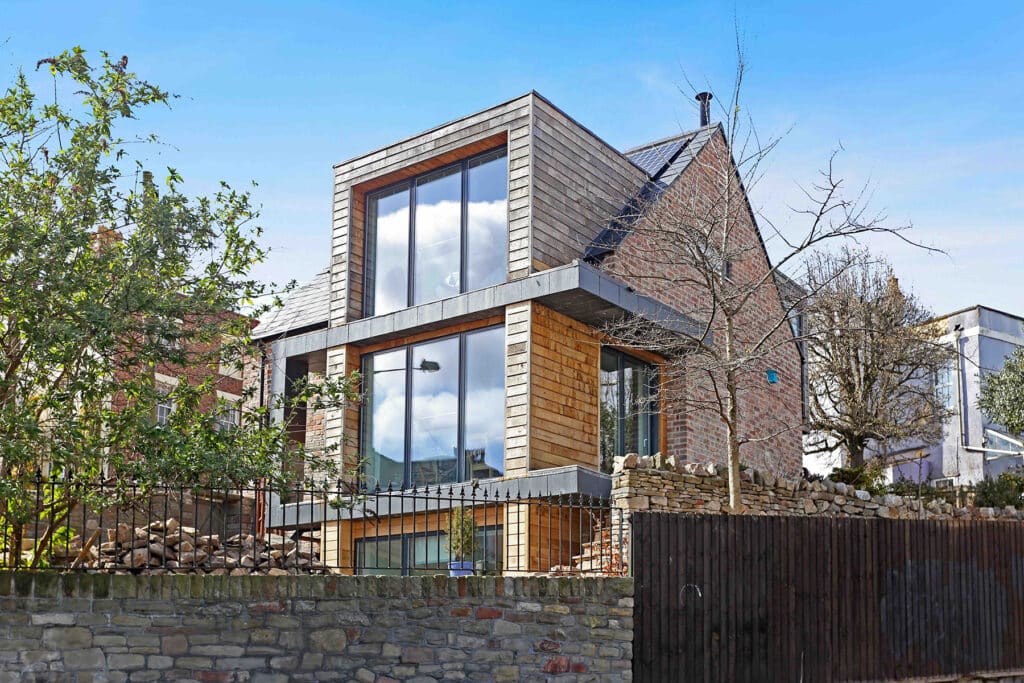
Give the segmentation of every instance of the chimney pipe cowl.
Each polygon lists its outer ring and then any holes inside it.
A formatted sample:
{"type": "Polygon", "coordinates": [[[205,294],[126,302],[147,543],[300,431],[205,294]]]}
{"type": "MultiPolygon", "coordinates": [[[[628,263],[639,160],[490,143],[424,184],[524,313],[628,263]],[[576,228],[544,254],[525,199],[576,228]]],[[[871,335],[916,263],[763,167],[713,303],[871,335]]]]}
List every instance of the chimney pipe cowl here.
{"type": "Polygon", "coordinates": [[[700,127],[707,127],[710,123],[710,103],[714,96],[709,92],[700,92],[694,97],[700,104],[700,127]]]}

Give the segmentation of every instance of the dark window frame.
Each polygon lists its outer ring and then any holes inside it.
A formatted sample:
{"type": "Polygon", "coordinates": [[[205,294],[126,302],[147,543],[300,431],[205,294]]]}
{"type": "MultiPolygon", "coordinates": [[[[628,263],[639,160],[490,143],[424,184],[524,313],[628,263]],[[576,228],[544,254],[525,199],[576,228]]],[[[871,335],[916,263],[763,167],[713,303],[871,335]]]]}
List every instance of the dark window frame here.
{"type": "MultiPolygon", "coordinates": [[[[475,333],[504,328],[505,323],[497,323],[427,339],[391,348],[365,353],[360,359],[360,371],[363,377],[372,377],[372,371],[368,372],[367,363],[375,354],[403,350],[405,354],[404,381],[405,403],[404,407],[403,462],[403,480],[399,490],[405,490],[413,487],[412,476],[413,462],[411,457],[412,443],[412,388],[413,372],[419,371],[413,366],[413,349],[417,346],[457,338],[459,358],[458,379],[458,423],[456,465],[456,479],[452,482],[444,482],[444,484],[468,481],[466,463],[465,433],[466,429],[466,337],[475,333]]],[[[364,459],[364,448],[366,444],[366,432],[369,416],[367,415],[366,404],[362,403],[359,409],[358,454],[364,468],[369,467],[369,461],[364,459]]],[[[360,477],[360,487],[369,490],[365,475],[360,477]]]]}
{"type": "Polygon", "coordinates": [[[436,537],[438,552],[447,534],[442,530],[401,533],[391,533],[384,535],[367,536],[353,540],[353,569],[357,575],[368,570],[375,570],[386,569],[391,570],[398,569],[402,576],[410,576],[412,570],[410,563],[411,554],[410,549],[411,542],[418,538],[436,537]],[[377,566],[369,567],[365,566],[365,544],[369,542],[375,543],[390,542],[397,540],[401,541],[400,557],[400,566],[391,566],[383,567],[377,566]]]}
{"type": "MultiPolygon", "coordinates": [[[[469,170],[475,164],[481,164],[494,159],[505,157],[508,164],[508,145],[502,145],[372,191],[364,196],[364,234],[363,317],[371,317],[375,315],[374,293],[376,269],[376,233],[374,225],[375,213],[370,211],[371,202],[377,198],[407,190],[409,194],[408,215],[408,239],[406,297],[406,308],[416,305],[415,301],[416,193],[417,185],[443,175],[455,168],[459,169],[461,185],[459,294],[467,293],[468,248],[468,208],[469,170]]],[[[508,276],[508,263],[506,246],[505,281],[508,276]]],[[[506,207],[506,245],[508,234],[508,216],[506,207]]],[[[508,200],[508,179],[506,178],[506,204],[508,200]]]]}
{"type": "MultiPolygon", "coordinates": [[[[383,569],[399,569],[402,576],[411,576],[413,569],[410,562],[412,557],[410,550],[413,541],[418,538],[436,537],[438,543],[435,547],[440,551],[442,541],[446,541],[447,533],[443,530],[427,530],[418,532],[398,533],[391,533],[381,536],[366,536],[352,540],[353,571],[357,575],[365,575],[366,570],[383,569]],[[391,542],[397,539],[401,541],[400,567],[369,567],[365,565],[365,543],[391,542]]],[[[484,571],[502,570],[504,563],[504,525],[495,523],[476,527],[477,534],[483,536],[485,551],[488,537],[494,539],[494,546],[497,556],[493,567],[486,565],[484,571]],[[501,536],[501,543],[498,543],[499,532],[501,536]]],[[[430,571],[431,567],[415,571],[425,572],[430,571]]],[[[484,556],[485,565],[490,563],[484,556]]]]}
{"type": "MultiPolygon", "coordinates": [[[[649,444],[646,452],[640,455],[649,455],[659,452],[660,446],[661,408],[660,375],[658,365],[637,357],[616,347],[606,345],[601,347],[600,354],[610,353],[616,357],[617,394],[616,439],[614,456],[626,455],[626,422],[632,414],[626,405],[625,390],[625,367],[627,359],[649,370],[648,391],[648,410],[639,414],[639,419],[644,419],[648,421],[649,444]]],[[[602,437],[599,433],[599,444],[602,437]]],[[[638,444],[638,452],[642,450],[638,444]]]]}

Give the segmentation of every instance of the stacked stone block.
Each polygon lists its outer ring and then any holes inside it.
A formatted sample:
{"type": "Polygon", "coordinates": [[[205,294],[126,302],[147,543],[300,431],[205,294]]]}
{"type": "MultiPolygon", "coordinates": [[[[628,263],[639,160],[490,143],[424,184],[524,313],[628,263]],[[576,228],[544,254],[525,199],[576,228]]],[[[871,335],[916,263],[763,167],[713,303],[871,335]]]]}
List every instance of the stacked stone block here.
{"type": "MultiPolygon", "coordinates": [[[[965,518],[1019,520],[1024,519],[1024,511],[1015,508],[955,507],[948,502],[919,500],[913,497],[888,494],[872,496],[869,492],[842,483],[781,478],[769,473],[746,468],[742,473],[741,489],[744,514],[767,515],[868,517],[895,519],[952,519],[965,518]]],[[[681,463],[671,456],[664,458],[660,455],[639,457],[633,454],[617,460],[612,492],[613,506],[628,512],[644,510],[689,513],[722,513],[728,510],[727,472],[724,467],[715,463],[681,463]]]]}
{"type": "Polygon", "coordinates": [[[357,681],[365,683],[456,681],[631,681],[633,622],[633,581],[625,578],[366,577],[58,574],[0,572],[0,682],[15,681],[172,681],[282,683],[289,681],[357,681]]]}

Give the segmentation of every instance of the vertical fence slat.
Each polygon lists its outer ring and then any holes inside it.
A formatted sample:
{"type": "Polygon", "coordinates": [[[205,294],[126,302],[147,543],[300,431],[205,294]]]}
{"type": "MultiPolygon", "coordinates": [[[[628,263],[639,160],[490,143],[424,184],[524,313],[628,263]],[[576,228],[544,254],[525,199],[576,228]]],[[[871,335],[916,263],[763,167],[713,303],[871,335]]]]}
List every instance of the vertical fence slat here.
{"type": "Polygon", "coordinates": [[[767,517],[639,513],[633,515],[634,567],[637,595],[634,680],[760,681],[812,681],[875,680],[977,673],[1024,666],[1024,648],[1017,647],[1024,619],[1024,524],[998,521],[767,517]],[[689,586],[700,588],[700,599],[689,586]]]}
{"type": "Polygon", "coordinates": [[[955,653],[955,670],[962,670],[968,661],[968,629],[967,616],[969,612],[969,606],[964,602],[965,592],[964,588],[968,575],[964,550],[969,532],[969,522],[965,520],[957,520],[955,528],[954,549],[955,583],[951,593],[952,600],[957,607],[957,619],[953,634],[959,646],[951,648],[955,653]]]}
{"type": "Polygon", "coordinates": [[[1010,547],[1008,571],[1008,583],[1011,588],[1010,595],[1011,625],[1005,643],[1008,648],[1024,639],[1024,633],[1021,622],[1021,602],[1020,595],[1011,590],[1014,586],[1019,586],[1024,576],[1020,571],[1021,563],[1021,534],[1018,526],[1010,524],[1012,531],[1010,535],[1010,547]]]}
{"type": "MultiPolygon", "coordinates": [[[[871,520],[869,526],[862,531],[861,540],[865,561],[864,581],[866,590],[871,597],[869,604],[880,604],[880,595],[876,579],[877,571],[877,558],[875,554],[875,542],[878,537],[880,521],[871,520]]],[[[866,646],[866,661],[862,663],[869,666],[862,666],[861,672],[868,673],[870,664],[878,660],[876,629],[873,610],[863,609],[861,613],[863,629],[863,636],[866,646]]]]}

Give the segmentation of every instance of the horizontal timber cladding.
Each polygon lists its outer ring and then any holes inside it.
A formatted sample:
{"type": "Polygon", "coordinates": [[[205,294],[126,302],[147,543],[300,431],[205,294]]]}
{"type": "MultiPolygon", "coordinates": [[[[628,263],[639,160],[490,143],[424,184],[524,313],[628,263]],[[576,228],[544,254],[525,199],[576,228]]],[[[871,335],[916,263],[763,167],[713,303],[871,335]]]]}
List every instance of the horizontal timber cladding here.
{"type": "MultiPolygon", "coordinates": [[[[512,502],[477,502],[473,516],[477,529],[500,530],[500,552],[493,566],[486,566],[486,570],[498,570],[511,574],[555,571],[560,572],[581,571],[573,562],[607,523],[607,513],[598,507],[588,508],[578,500],[575,507],[548,504],[544,499],[519,499],[512,502]]],[[[358,563],[356,545],[359,540],[377,541],[403,536],[416,537],[430,536],[417,559],[437,564],[448,553],[446,536],[434,536],[437,532],[448,534],[449,511],[436,509],[425,512],[385,515],[366,515],[359,519],[323,522],[321,530],[323,560],[335,573],[354,574],[358,563]]],[[[401,563],[384,560],[378,565],[373,563],[361,568],[360,572],[369,575],[388,573],[387,569],[402,569],[401,563]]],[[[370,494],[365,500],[371,509],[386,496],[370,494]]],[[[484,559],[483,552],[477,552],[472,559],[484,559]]],[[[585,571],[597,571],[599,566],[588,566],[585,571]]],[[[610,557],[602,557],[603,562],[611,566],[610,557]]],[[[361,510],[358,503],[354,512],[361,510]]]]}
{"type": "Polygon", "coordinates": [[[598,468],[599,434],[599,387],[600,339],[596,331],[583,324],[539,304],[533,304],[530,334],[530,457],[529,466],[531,470],[577,464],[598,468]]]}
{"type": "Polygon", "coordinates": [[[1024,667],[1024,524],[1015,521],[868,519],[826,517],[685,515],[670,513],[638,512],[633,514],[633,567],[636,584],[634,681],[819,681],[946,680],[1024,667]]]}
{"type": "Polygon", "coordinates": [[[533,132],[533,194],[532,259],[548,266],[562,265],[582,256],[585,249],[607,223],[618,214],[629,198],[635,195],[646,179],[646,175],[613,148],[543,99],[538,98],[535,102],[533,132]]]}
{"type": "Polygon", "coordinates": [[[532,302],[526,302],[505,307],[506,347],[505,473],[506,477],[523,476],[529,470],[530,380],[530,360],[529,356],[532,302]]]}
{"type": "MultiPolygon", "coordinates": [[[[340,574],[352,574],[356,564],[355,543],[361,539],[380,540],[405,535],[414,536],[438,532],[447,533],[449,525],[449,511],[438,508],[430,511],[397,515],[367,515],[355,520],[327,521],[322,524],[322,539],[323,555],[340,574]]],[[[505,505],[496,503],[480,504],[474,510],[473,519],[478,528],[506,527],[505,505]]],[[[509,557],[514,554],[519,543],[525,544],[525,538],[519,539],[507,532],[503,538],[502,557],[509,557]]],[[[441,538],[426,544],[427,559],[434,561],[441,557],[441,550],[447,551],[446,541],[441,538]]],[[[386,569],[401,569],[400,561],[396,566],[381,565],[366,567],[363,573],[370,575],[385,573],[377,570],[386,569]]],[[[384,495],[368,494],[365,499],[366,505],[372,509],[375,503],[385,499],[384,495]]],[[[415,504],[415,495],[407,502],[410,508],[415,504]]],[[[422,500],[429,500],[429,495],[424,492],[422,500]]],[[[354,512],[360,512],[358,503],[354,512]]]]}
{"type": "Polygon", "coordinates": [[[512,278],[526,276],[530,271],[530,251],[529,246],[531,111],[536,96],[532,93],[335,166],[334,172],[334,196],[332,226],[331,290],[331,325],[335,326],[360,317],[362,300],[364,207],[362,199],[366,192],[494,147],[507,145],[509,164],[509,251],[508,270],[512,278]]]}

